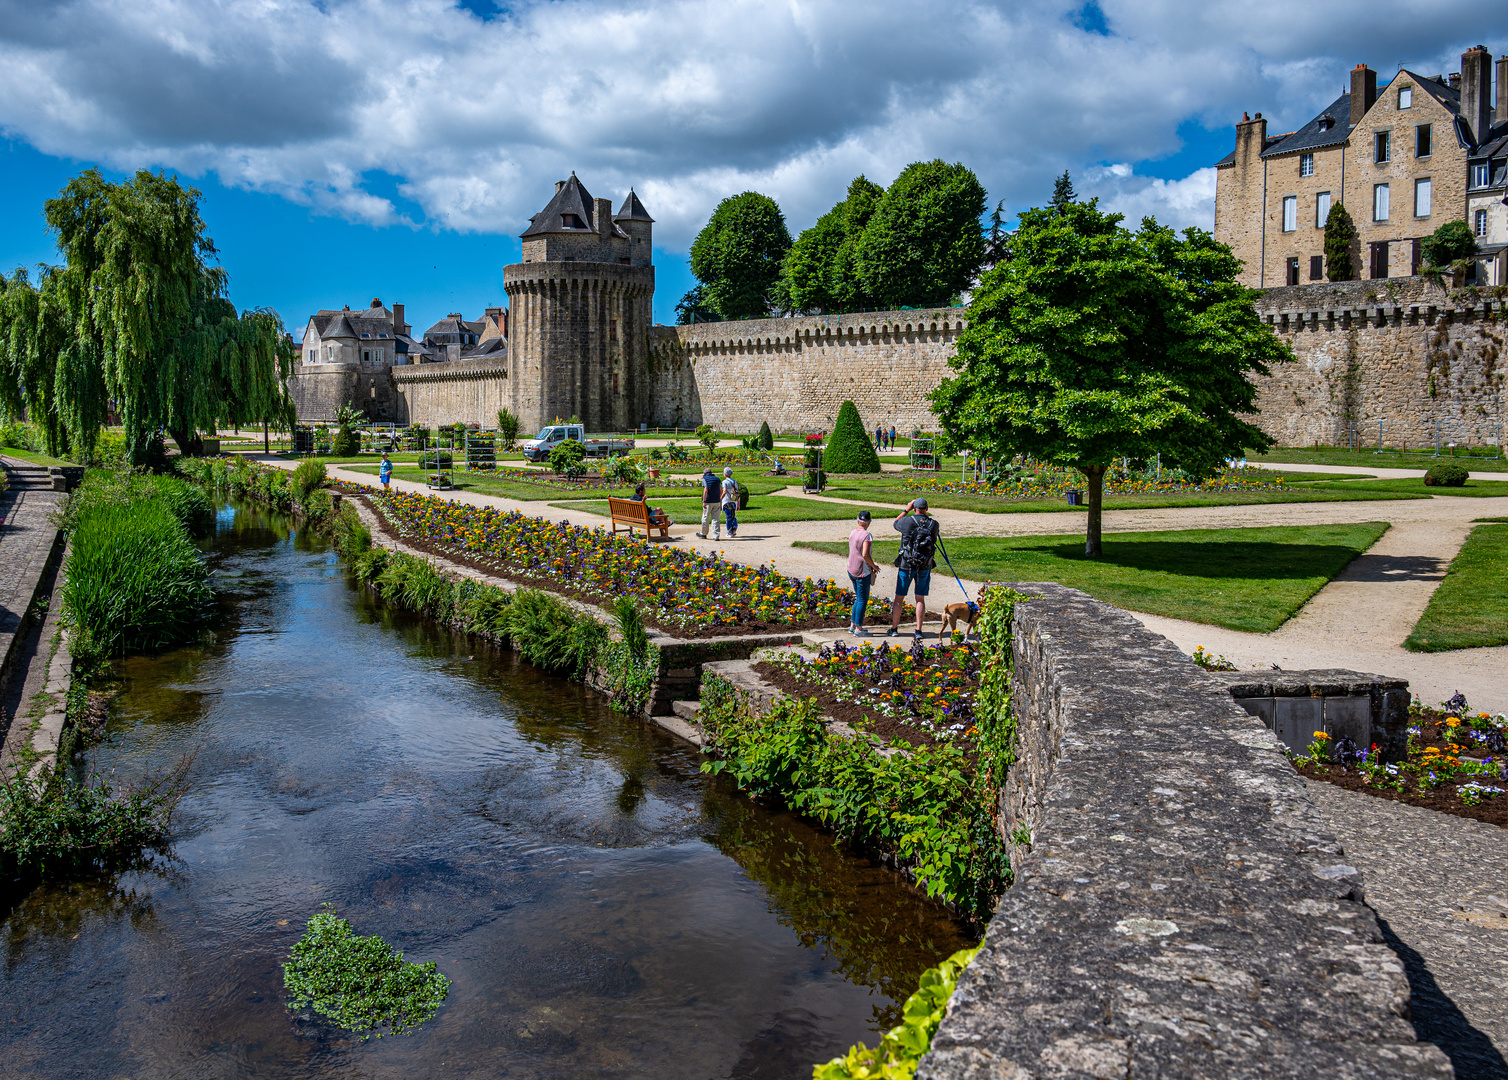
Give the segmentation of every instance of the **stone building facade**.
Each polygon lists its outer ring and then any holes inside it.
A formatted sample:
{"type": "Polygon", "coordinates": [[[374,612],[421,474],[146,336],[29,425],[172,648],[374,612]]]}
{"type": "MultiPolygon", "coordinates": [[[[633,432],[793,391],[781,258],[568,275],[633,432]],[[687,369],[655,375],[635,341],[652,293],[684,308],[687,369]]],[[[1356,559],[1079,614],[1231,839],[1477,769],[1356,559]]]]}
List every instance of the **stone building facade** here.
{"type": "MultiPolygon", "coordinates": [[[[1480,46],[1463,53],[1461,73],[1426,77],[1404,68],[1380,91],[1376,73],[1363,64],[1351,70],[1349,90],[1297,131],[1270,137],[1261,112],[1236,124],[1236,149],[1217,165],[1215,238],[1230,245],[1244,265],[1243,282],[1257,288],[1282,287],[1326,280],[1323,227],[1331,205],[1343,203],[1350,212],[1359,236],[1351,256],[1362,280],[1417,275],[1421,265],[1420,242],[1446,221],[1470,220],[1479,200],[1467,196],[1473,181],[1472,163],[1502,159],[1508,139],[1508,58],[1499,59],[1495,81],[1491,55],[1480,46]]],[[[1502,247],[1484,252],[1480,272],[1482,283],[1503,282],[1502,247]]]]}
{"type": "Polygon", "coordinates": [[[404,304],[395,304],[389,311],[379,298],[373,298],[368,308],[354,311],[348,306],[340,310],[319,310],[309,320],[301,343],[300,358],[303,365],[358,365],[368,370],[380,370],[389,366],[420,362],[425,353],[424,347],[412,337],[412,327],[404,321],[404,304]]]}

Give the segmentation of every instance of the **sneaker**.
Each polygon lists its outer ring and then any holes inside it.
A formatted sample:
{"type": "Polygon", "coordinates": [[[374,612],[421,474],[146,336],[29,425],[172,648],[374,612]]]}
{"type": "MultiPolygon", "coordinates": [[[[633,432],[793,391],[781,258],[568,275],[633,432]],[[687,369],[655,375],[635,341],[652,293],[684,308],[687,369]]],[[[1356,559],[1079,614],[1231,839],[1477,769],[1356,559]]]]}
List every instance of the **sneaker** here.
{"type": "Polygon", "coordinates": [[[706,540],[706,533],[702,532],[698,532],[696,535],[700,538],[706,540]]]}
{"type": "Polygon", "coordinates": [[[893,627],[887,631],[886,636],[892,638],[898,636],[898,630],[893,627]]]}
{"type": "Polygon", "coordinates": [[[870,636],[870,632],[862,627],[856,627],[851,630],[851,633],[855,636],[870,636]]]}
{"type": "Polygon", "coordinates": [[[914,640],[915,641],[919,642],[923,640],[923,631],[916,631],[913,636],[914,640]]]}

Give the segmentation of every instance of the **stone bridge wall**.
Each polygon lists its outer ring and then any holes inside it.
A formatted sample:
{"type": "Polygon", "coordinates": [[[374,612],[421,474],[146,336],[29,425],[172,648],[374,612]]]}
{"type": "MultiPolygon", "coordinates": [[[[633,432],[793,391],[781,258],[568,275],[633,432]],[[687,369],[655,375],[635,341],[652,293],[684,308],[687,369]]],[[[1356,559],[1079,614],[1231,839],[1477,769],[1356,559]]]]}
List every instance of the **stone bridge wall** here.
{"type": "Polygon", "coordinates": [[[1416,1042],[1409,1020],[1409,985],[1364,899],[1363,884],[1267,728],[1236,705],[1224,686],[1125,613],[1060,585],[1022,584],[1015,587],[1040,597],[1016,607],[1013,690],[1020,755],[1001,800],[1005,835],[1031,838],[1013,848],[1014,885],[1000,902],[979,955],[963,975],[917,1080],[1061,1077],[1449,1077],[1452,1067],[1437,1047],[1416,1042]]]}

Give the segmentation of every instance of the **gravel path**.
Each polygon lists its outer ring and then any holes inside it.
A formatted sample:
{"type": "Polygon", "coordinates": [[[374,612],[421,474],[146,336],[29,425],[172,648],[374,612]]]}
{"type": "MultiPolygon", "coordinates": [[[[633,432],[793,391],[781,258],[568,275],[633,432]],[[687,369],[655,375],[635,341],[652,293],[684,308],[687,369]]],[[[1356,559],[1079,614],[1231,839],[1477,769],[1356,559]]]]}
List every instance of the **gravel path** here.
{"type": "Polygon", "coordinates": [[[1364,872],[1367,902],[1379,913],[1388,942],[1405,964],[1413,995],[1413,1019],[1419,1038],[1435,1043],[1451,1058],[1460,1080],[1508,1080],[1508,883],[1508,830],[1312,781],[1307,788],[1345,848],[1348,862],[1364,872]]]}

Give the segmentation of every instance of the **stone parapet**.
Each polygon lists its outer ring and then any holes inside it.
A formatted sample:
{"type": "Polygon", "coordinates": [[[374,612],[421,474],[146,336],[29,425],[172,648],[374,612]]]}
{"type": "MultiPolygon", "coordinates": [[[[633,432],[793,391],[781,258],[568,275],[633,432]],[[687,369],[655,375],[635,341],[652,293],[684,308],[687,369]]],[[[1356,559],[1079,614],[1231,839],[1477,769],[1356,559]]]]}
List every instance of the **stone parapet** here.
{"type": "Polygon", "coordinates": [[[1449,1077],[1451,1065],[1435,1046],[1417,1043],[1409,1023],[1409,984],[1364,898],[1363,884],[1268,730],[1236,706],[1225,687],[1127,614],[1061,585],[1016,584],[1035,598],[1015,608],[1013,694],[1019,758],[1002,797],[1003,832],[1014,841],[1015,882],[998,907],[979,955],[961,977],[948,1012],[918,1073],[919,1080],[1060,1077],[1449,1077]]]}

